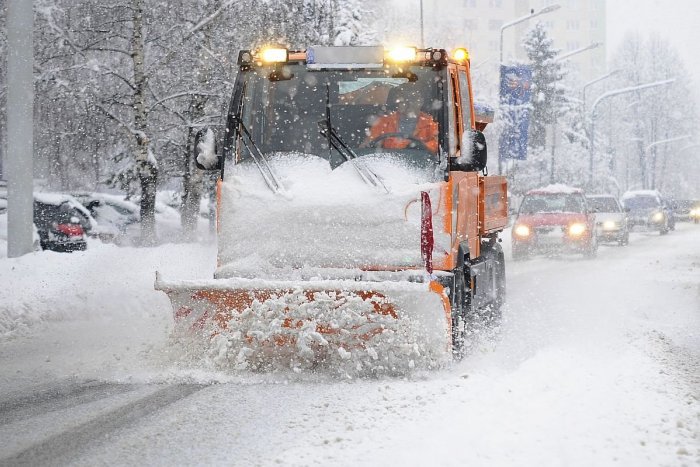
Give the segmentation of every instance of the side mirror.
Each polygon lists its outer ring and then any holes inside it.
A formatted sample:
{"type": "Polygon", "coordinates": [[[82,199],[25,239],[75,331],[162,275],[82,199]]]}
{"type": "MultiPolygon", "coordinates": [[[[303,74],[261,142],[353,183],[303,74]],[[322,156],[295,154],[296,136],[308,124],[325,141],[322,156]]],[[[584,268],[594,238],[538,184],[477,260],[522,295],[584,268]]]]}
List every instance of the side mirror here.
{"type": "Polygon", "coordinates": [[[483,171],[487,164],[487,145],[485,137],[481,131],[475,130],[469,130],[463,134],[461,143],[462,151],[462,156],[453,159],[451,165],[451,170],[462,171],[483,171]]]}
{"type": "Polygon", "coordinates": [[[216,137],[214,131],[209,128],[203,128],[195,135],[193,152],[196,166],[201,170],[205,170],[209,171],[214,170],[220,170],[222,167],[222,159],[217,155],[216,146],[216,137]]]}

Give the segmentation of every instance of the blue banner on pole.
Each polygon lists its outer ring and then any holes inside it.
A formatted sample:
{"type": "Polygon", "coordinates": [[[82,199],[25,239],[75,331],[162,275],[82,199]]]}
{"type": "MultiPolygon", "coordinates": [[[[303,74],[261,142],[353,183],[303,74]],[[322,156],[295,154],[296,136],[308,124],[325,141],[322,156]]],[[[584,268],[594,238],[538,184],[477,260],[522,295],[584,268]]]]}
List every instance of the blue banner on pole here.
{"type": "Polygon", "coordinates": [[[500,160],[509,159],[525,160],[527,155],[532,75],[532,70],[528,65],[506,66],[502,65],[500,69],[500,98],[502,129],[499,141],[499,156],[500,160]]]}

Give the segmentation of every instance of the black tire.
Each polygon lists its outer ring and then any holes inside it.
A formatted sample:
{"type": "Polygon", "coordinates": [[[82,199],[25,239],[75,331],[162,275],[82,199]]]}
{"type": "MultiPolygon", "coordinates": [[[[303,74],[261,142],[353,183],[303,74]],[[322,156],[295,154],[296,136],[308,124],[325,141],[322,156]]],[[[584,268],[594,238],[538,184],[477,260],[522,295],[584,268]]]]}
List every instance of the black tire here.
{"type": "Polygon", "coordinates": [[[592,259],[596,257],[597,255],[598,245],[597,236],[594,235],[591,240],[589,244],[586,248],[583,253],[584,257],[588,259],[592,259]]]}
{"type": "Polygon", "coordinates": [[[453,270],[453,290],[451,294],[452,336],[452,348],[453,358],[458,361],[462,359],[466,355],[467,316],[471,309],[471,291],[467,292],[465,277],[465,268],[459,267],[453,270]]]}
{"type": "Polygon", "coordinates": [[[482,315],[486,318],[487,324],[496,325],[500,322],[501,316],[501,310],[506,298],[506,279],[505,258],[503,250],[500,244],[496,243],[492,246],[486,245],[482,247],[482,254],[486,260],[490,259],[495,262],[495,275],[494,279],[495,295],[495,301],[491,303],[482,315]]]}
{"type": "Polygon", "coordinates": [[[625,232],[618,242],[619,246],[625,246],[629,244],[629,232],[625,232]]]}

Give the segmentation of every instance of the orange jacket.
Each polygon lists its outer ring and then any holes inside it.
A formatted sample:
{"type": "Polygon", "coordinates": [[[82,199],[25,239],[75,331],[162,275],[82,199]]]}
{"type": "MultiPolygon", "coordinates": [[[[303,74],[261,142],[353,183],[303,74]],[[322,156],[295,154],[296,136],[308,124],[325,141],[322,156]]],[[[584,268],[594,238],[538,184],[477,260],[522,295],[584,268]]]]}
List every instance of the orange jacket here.
{"type": "MultiPolygon", "coordinates": [[[[423,142],[428,149],[433,153],[437,153],[438,145],[438,125],[428,114],[421,112],[412,136],[417,139],[423,142]]],[[[369,132],[368,140],[371,141],[385,134],[393,133],[397,133],[399,129],[399,122],[400,116],[398,112],[393,113],[379,117],[372,126],[369,132]]],[[[392,137],[385,140],[381,143],[382,147],[390,149],[402,149],[407,147],[411,144],[410,140],[405,139],[398,137],[392,137]]]]}

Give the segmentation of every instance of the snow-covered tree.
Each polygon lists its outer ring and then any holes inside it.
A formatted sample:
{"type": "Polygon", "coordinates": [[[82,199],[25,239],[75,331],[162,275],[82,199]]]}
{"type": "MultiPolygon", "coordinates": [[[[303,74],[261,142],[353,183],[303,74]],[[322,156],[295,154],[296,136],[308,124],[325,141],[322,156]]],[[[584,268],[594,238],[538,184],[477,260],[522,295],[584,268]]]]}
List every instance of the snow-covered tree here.
{"type": "Polygon", "coordinates": [[[529,138],[529,147],[533,150],[540,150],[545,147],[546,142],[547,126],[553,123],[562,112],[565,101],[565,90],[561,82],[565,75],[562,63],[556,60],[560,51],[553,46],[553,41],[543,23],[538,22],[526,35],[523,41],[523,46],[526,52],[532,68],[532,111],[530,115],[529,138]]]}
{"type": "Polygon", "coordinates": [[[339,46],[372,45],[377,43],[377,34],[371,27],[367,27],[372,23],[366,19],[372,16],[373,11],[369,9],[368,3],[360,0],[333,0],[333,45],[339,46]]]}
{"type": "MultiPolygon", "coordinates": [[[[684,152],[681,156],[679,151],[694,141],[690,138],[668,143],[656,144],[661,141],[693,134],[698,125],[697,95],[684,65],[678,54],[669,43],[657,35],[643,37],[637,34],[630,34],[624,40],[616,52],[611,66],[623,70],[610,85],[614,88],[622,88],[674,78],[675,82],[670,85],[643,90],[614,97],[614,104],[601,106],[597,127],[601,128],[601,139],[608,139],[610,147],[614,148],[614,156],[607,161],[612,167],[625,189],[638,188],[666,189],[679,196],[691,191],[697,182],[692,169],[697,166],[697,157],[693,151],[684,152]]],[[[596,159],[596,164],[606,164],[605,160],[596,159]]]]}

